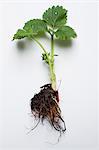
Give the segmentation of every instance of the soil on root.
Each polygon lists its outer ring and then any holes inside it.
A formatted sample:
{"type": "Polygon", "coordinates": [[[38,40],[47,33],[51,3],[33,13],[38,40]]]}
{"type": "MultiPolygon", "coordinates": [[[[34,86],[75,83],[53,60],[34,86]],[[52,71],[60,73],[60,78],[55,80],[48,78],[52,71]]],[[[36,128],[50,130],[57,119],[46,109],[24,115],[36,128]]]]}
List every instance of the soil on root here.
{"type": "Polygon", "coordinates": [[[67,130],[66,129],[65,123],[61,115],[61,111],[59,106],[58,104],[59,100],[58,91],[54,91],[51,86],[51,84],[47,84],[43,86],[42,86],[40,91],[39,93],[34,95],[34,96],[31,100],[31,104],[30,102],[31,107],[31,111],[34,116],[34,117],[39,119],[39,121],[37,125],[34,127],[36,128],[40,121],[44,122],[44,119],[47,119],[50,124],[53,128],[61,133],[63,133],[67,130]]]}

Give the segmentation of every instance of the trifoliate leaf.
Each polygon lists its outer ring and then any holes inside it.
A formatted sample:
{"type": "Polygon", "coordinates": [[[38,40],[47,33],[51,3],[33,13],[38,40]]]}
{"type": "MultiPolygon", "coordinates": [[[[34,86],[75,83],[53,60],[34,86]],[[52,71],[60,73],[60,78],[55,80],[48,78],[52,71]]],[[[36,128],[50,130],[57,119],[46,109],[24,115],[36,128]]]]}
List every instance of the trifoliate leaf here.
{"type": "Polygon", "coordinates": [[[46,32],[47,30],[47,26],[45,22],[43,20],[39,19],[35,19],[31,20],[24,24],[26,25],[22,28],[28,32],[32,32],[34,34],[43,33],[41,32],[46,32]]]}
{"type": "Polygon", "coordinates": [[[68,26],[62,26],[62,27],[58,29],[55,33],[56,38],[60,39],[61,40],[67,40],[73,38],[75,38],[77,35],[75,31],[73,31],[75,30],[68,26]]]}
{"type": "Polygon", "coordinates": [[[25,37],[29,37],[31,34],[31,33],[24,31],[26,30],[18,29],[16,33],[17,34],[14,34],[13,40],[17,39],[21,39],[25,37]]]}
{"type": "Polygon", "coordinates": [[[53,6],[54,7],[50,8],[44,12],[43,17],[43,18],[47,23],[47,24],[53,28],[57,28],[61,26],[65,25],[65,24],[67,20],[67,10],[65,9],[61,6],[55,6],[57,7],[53,6]]]}

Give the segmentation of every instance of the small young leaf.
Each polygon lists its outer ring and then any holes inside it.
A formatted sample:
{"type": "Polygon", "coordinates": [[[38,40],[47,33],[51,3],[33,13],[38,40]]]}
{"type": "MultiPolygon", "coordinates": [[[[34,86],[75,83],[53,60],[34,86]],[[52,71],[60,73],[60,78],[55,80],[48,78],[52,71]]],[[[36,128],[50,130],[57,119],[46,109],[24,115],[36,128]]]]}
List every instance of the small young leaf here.
{"type": "Polygon", "coordinates": [[[17,34],[14,34],[13,40],[17,39],[21,39],[25,37],[29,37],[31,34],[26,32],[25,30],[19,29],[18,29],[16,33],[17,34]]]}
{"type": "Polygon", "coordinates": [[[47,26],[45,22],[43,20],[39,19],[35,19],[31,20],[24,24],[26,25],[22,28],[28,32],[32,32],[34,34],[43,33],[41,32],[46,32],[47,30],[47,26]]]}
{"type": "MultiPolygon", "coordinates": [[[[49,61],[47,57],[46,53],[42,53],[42,60],[44,60],[48,65],[49,63],[49,61]]],[[[48,56],[50,56],[50,53],[48,53],[48,56]]]]}
{"type": "Polygon", "coordinates": [[[60,39],[61,40],[67,40],[73,38],[75,38],[77,35],[75,31],[73,31],[75,30],[68,26],[62,26],[62,27],[58,29],[55,33],[56,38],[60,39]]]}
{"type": "Polygon", "coordinates": [[[65,24],[67,20],[67,10],[65,9],[61,6],[55,6],[57,7],[53,6],[54,7],[50,8],[44,12],[43,17],[43,18],[47,23],[47,24],[53,28],[53,29],[56,28],[60,27],[61,26],[65,25],[65,24]]]}

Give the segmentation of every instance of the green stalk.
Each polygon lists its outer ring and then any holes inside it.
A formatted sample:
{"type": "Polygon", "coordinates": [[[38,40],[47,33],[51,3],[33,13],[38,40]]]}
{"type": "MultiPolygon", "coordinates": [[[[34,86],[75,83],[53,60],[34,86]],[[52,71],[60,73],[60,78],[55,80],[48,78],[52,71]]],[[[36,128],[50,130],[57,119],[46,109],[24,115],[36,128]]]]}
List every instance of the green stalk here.
{"type": "Polygon", "coordinates": [[[49,56],[47,52],[43,46],[37,39],[33,37],[33,40],[40,46],[44,53],[46,53],[47,58],[49,63],[50,74],[50,78],[53,90],[56,90],[56,78],[54,66],[54,34],[51,34],[51,55],[50,59],[49,56]]]}
{"type": "Polygon", "coordinates": [[[44,47],[43,46],[37,39],[33,37],[33,40],[40,46],[44,53],[46,53],[46,54],[49,60],[48,54],[44,47]]]}
{"type": "Polygon", "coordinates": [[[49,63],[50,73],[50,77],[53,90],[56,90],[56,78],[54,64],[54,34],[52,32],[51,37],[51,58],[49,63]]]}

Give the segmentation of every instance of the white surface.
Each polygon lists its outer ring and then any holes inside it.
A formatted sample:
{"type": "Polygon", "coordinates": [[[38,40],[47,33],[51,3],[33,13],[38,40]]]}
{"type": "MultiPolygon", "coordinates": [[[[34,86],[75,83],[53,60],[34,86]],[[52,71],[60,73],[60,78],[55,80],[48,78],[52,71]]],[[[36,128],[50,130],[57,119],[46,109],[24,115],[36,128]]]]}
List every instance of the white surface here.
{"type": "MultiPolygon", "coordinates": [[[[40,2],[31,3],[27,2],[17,3],[0,3],[0,34],[3,37],[0,36],[0,92],[0,146],[1,150],[9,149],[22,149],[45,150],[54,149],[65,150],[63,149],[72,150],[94,150],[98,149],[98,128],[97,85],[97,52],[98,48],[97,29],[97,2],[82,2],[74,1],[70,2],[70,3],[66,1],[57,3],[53,1],[50,5],[47,0],[46,3],[40,2]],[[23,27],[24,23],[30,19],[35,18],[41,18],[43,12],[49,7],[53,5],[53,4],[58,5],[56,4],[63,5],[68,11],[68,25],[72,26],[76,31],[78,35],[77,39],[73,40],[71,44],[67,44],[56,42],[55,48],[56,52],[59,56],[55,59],[58,84],[60,79],[62,81],[59,90],[61,99],[60,104],[62,111],[63,116],[66,122],[67,127],[67,131],[58,144],[54,145],[47,143],[47,141],[53,143],[57,141],[58,136],[57,132],[53,131],[47,123],[43,126],[40,124],[36,130],[28,135],[26,134],[28,131],[27,127],[29,128],[33,126],[32,118],[27,114],[31,112],[30,111],[29,100],[32,98],[33,94],[39,91],[39,87],[44,84],[49,82],[48,74],[48,70],[46,66],[42,62],[40,52],[39,54],[40,49],[34,42],[32,43],[23,39],[21,42],[12,42],[11,40],[13,36],[17,29],[23,27]]],[[[50,49],[50,43],[48,38],[46,39],[42,37],[40,39],[44,44],[47,49],[50,49]]]]}

